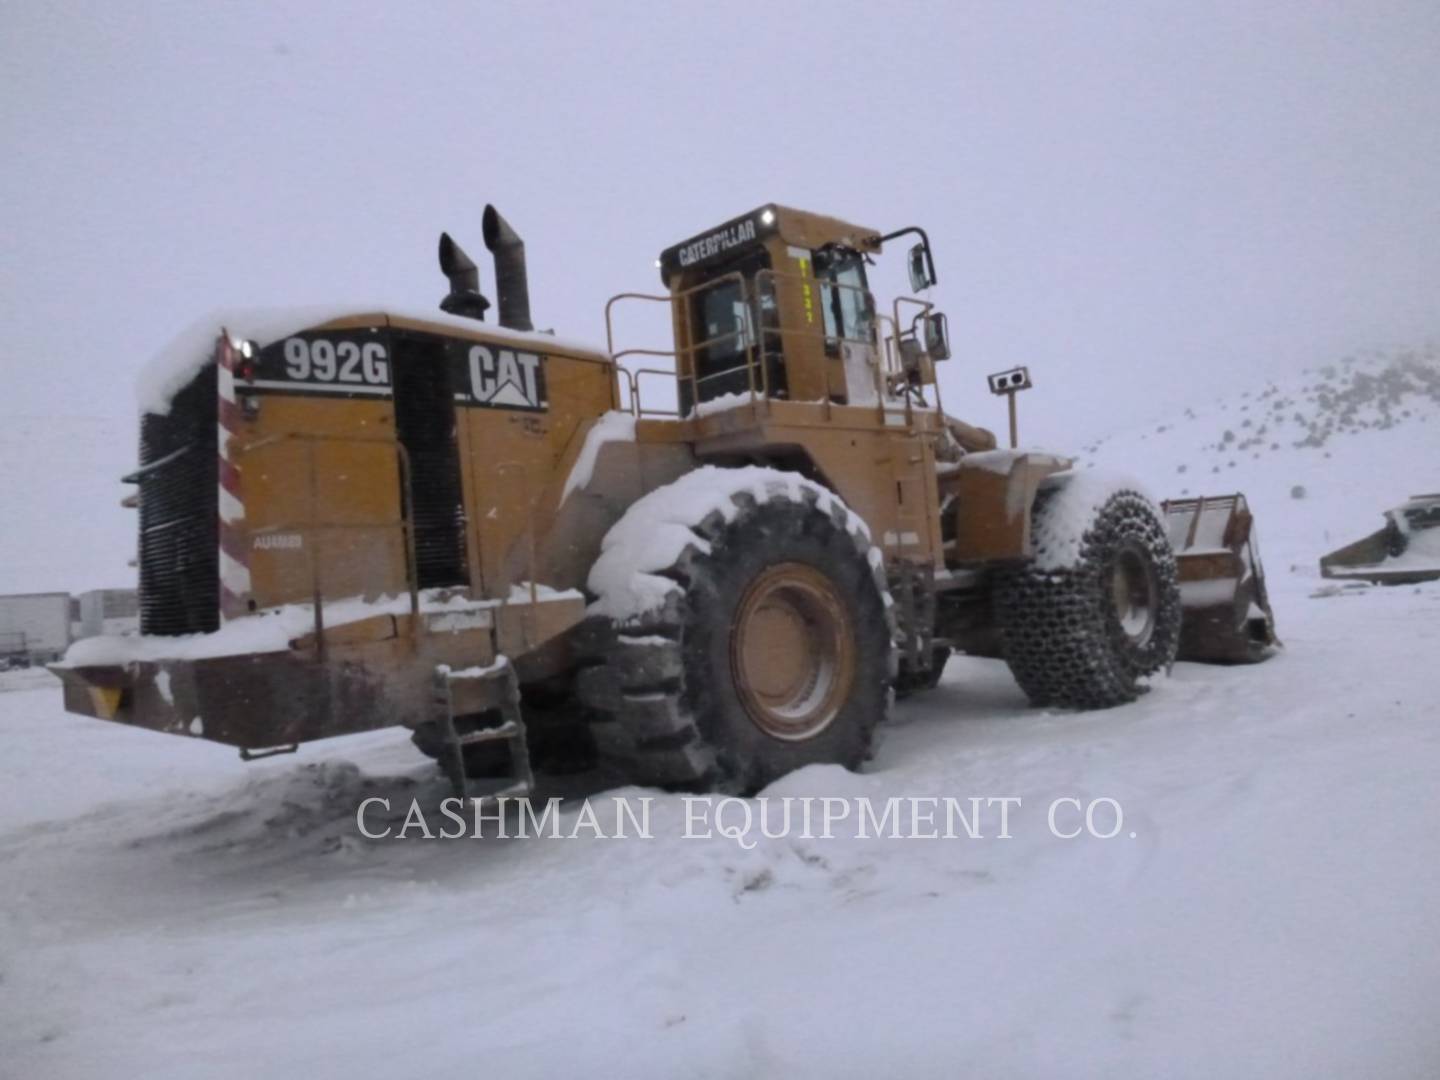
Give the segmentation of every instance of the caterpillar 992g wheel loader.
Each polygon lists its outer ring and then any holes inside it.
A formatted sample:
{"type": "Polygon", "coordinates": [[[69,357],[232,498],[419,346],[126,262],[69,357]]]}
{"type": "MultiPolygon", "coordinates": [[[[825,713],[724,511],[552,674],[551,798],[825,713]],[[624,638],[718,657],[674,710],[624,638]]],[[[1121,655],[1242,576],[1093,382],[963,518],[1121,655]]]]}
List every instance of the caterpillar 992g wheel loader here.
{"type": "MultiPolygon", "coordinates": [[[[1188,592],[1197,610],[1238,605],[1242,568],[1207,549],[1175,554],[1161,512],[1129,485],[1100,483],[1054,455],[997,447],[993,435],[945,415],[934,368],[950,354],[945,319],[928,301],[905,295],[880,308],[867,286],[867,265],[903,236],[914,293],[936,281],[929,239],[918,227],[883,233],[770,204],[662,252],[663,294],[621,294],[607,306],[607,348],[587,349],[532,330],[521,239],[487,206],[483,234],[496,262],[498,325],[489,324],[475,264],[445,235],[439,257],[452,286],[437,315],[372,312],[222,321],[151,375],[163,391],[143,418],[137,471],[142,636],[82,642],[57,668],[72,712],[223,742],[250,756],[341,733],[398,725],[476,796],[528,791],[533,761],[598,754],[643,784],[748,791],[808,762],[861,763],[894,695],[933,686],[952,650],[1003,658],[1033,701],[1098,708],[1128,701],[1186,645],[1188,592]],[[618,304],[659,304],[673,322],[673,349],[620,350],[609,330],[618,304]]],[[[1249,653],[1255,623],[1212,619],[1203,640],[1242,634],[1249,653]]],[[[1255,560],[1243,606],[1268,612],[1255,560]]]]}

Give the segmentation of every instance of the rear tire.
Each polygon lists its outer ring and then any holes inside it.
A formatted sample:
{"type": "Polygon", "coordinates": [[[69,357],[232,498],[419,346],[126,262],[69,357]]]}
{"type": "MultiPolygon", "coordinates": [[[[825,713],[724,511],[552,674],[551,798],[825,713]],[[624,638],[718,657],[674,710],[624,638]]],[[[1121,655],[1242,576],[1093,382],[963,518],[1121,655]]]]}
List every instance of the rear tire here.
{"type": "Polygon", "coordinates": [[[763,503],[746,493],[733,497],[739,511],[728,521],[718,512],[691,527],[697,539],[662,576],[678,584],[663,607],[619,628],[605,627],[602,662],[579,673],[578,692],[597,718],[592,728],[600,755],[635,782],[669,788],[751,792],[804,765],[830,762],[854,769],[869,757],[875,726],[887,716],[894,676],[893,617],[879,558],[872,560],[869,540],[839,500],[808,485],[796,488],[791,477],[776,472],[778,482],[763,503]]]}
{"type": "Polygon", "coordinates": [[[1175,561],[1162,521],[1147,498],[1132,490],[1120,490],[1109,496],[1079,527],[1083,529],[1068,565],[1049,568],[1045,539],[1064,536],[1073,507],[1066,505],[1064,485],[1043,487],[1034,503],[1032,535],[1038,538],[1035,564],[998,574],[994,598],[1004,657],[1018,684],[1034,704],[1084,708],[1104,708],[1132,701],[1142,692],[1141,679],[1173,664],[1178,646],[1182,612],[1175,561]]]}

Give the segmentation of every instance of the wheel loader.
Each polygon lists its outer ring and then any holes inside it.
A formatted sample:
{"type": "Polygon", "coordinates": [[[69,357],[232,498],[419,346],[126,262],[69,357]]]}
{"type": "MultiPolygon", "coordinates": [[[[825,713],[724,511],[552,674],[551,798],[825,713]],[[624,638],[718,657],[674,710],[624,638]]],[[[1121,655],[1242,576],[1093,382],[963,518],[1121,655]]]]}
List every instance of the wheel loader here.
{"type": "Polygon", "coordinates": [[[474,261],[446,234],[438,253],[449,286],[437,312],[360,311],[220,318],[148,375],[153,397],[141,421],[136,488],[141,635],[79,642],[56,668],[71,712],[236,746],[247,759],[330,736],[402,724],[462,791],[479,798],[528,792],[536,770],[604,761],[636,784],[748,793],[809,762],[860,766],[894,698],[935,686],[952,652],[1003,659],[1033,702],[1089,709],[1127,703],[1176,658],[1259,659],[1274,643],[1273,624],[1241,497],[1158,508],[1130,484],[1103,482],[1057,455],[998,446],[992,433],[946,414],[935,369],[951,355],[946,317],[924,295],[938,280],[929,236],[918,226],[883,232],[770,203],[666,248],[658,259],[662,291],[619,294],[606,305],[606,347],[578,346],[532,327],[523,241],[493,207],[485,207],[482,236],[495,261],[496,322],[474,261]],[[673,328],[668,348],[630,348],[616,339],[617,312],[643,305],[660,312],[673,328]],[[912,292],[882,305],[869,289],[868,271],[900,242],[912,292]]]}

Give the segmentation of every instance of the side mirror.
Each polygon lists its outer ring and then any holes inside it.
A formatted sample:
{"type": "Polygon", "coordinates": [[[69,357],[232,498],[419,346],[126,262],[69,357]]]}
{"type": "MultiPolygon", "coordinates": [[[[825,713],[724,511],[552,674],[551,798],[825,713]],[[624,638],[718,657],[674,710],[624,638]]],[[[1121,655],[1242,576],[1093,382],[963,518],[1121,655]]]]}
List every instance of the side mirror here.
{"type": "Polygon", "coordinates": [[[911,292],[919,292],[935,284],[935,279],[931,266],[929,254],[927,247],[924,243],[918,243],[910,249],[908,256],[908,269],[911,292]]]}
{"type": "Polygon", "coordinates": [[[934,312],[925,317],[925,350],[932,362],[937,362],[950,359],[951,353],[948,331],[948,322],[945,313],[934,312]]]}

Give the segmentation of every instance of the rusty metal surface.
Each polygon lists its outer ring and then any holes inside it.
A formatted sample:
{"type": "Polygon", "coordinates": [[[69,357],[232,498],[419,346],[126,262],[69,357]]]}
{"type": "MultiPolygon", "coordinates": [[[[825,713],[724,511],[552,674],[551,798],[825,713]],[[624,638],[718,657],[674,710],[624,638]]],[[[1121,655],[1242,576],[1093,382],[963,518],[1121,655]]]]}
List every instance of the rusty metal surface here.
{"type": "Polygon", "coordinates": [[[264,653],[193,661],[146,662],[109,666],[51,668],[62,680],[66,710],[154,731],[190,736],[249,750],[263,749],[390,726],[418,716],[425,699],[374,666],[352,663],[321,664],[295,653],[264,653]],[[96,699],[96,689],[119,689],[118,709],[109,717],[96,699]]]}
{"type": "Polygon", "coordinates": [[[1267,659],[1279,644],[1256,540],[1253,517],[1243,494],[1172,500],[1163,503],[1169,537],[1176,556],[1183,612],[1178,660],[1215,663],[1250,663],[1267,659]]]}
{"type": "Polygon", "coordinates": [[[293,640],[288,650],[201,659],[145,660],[122,665],[51,666],[62,682],[67,711],[161,732],[191,736],[252,751],[399,725],[415,727],[427,721],[436,667],[445,664],[457,670],[492,664],[504,649],[522,665],[527,653],[544,650],[582,620],[584,600],[566,596],[531,604],[516,602],[461,613],[447,612],[380,616],[324,628],[319,640],[312,634],[293,640]]]}

